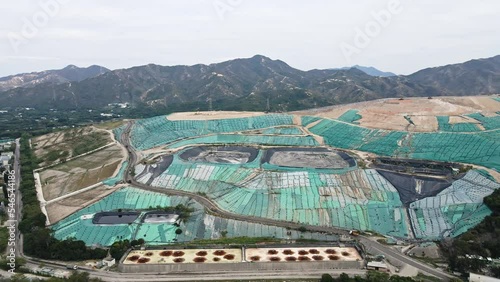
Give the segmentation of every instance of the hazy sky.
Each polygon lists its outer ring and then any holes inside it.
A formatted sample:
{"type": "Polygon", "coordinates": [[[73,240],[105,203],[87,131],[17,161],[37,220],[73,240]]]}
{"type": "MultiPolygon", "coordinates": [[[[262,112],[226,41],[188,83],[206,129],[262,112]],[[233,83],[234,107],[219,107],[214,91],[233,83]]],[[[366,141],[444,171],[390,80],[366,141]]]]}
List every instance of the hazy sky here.
{"type": "Polygon", "coordinates": [[[0,76],[24,72],[61,68],[70,64],[85,66],[96,64],[113,69],[124,68],[151,63],[166,65],[212,63],[240,57],[249,57],[260,54],[285,61],[292,66],[303,70],[340,67],[357,64],[373,66],[386,71],[408,74],[426,67],[462,62],[471,59],[500,55],[500,1],[496,0],[399,0],[300,0],[114,0],[23,0],[19,1],[3,1],[0,13],[0,76]]]}

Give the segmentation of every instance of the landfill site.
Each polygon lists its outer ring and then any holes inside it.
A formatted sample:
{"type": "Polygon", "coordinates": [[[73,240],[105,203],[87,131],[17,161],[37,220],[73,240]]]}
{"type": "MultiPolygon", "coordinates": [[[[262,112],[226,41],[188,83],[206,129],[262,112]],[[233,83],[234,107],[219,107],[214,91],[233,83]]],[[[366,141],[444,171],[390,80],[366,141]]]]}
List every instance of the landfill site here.
{"type": "MultiPolygon", "coordinates": [[[[500,187],[500,113],[493,110],[500,108],[500,102],[492,98],[484,97],[458,102],[449,99],[428,101],[433,106],[411,114],[411,101],[384,101],[396,108],[395,103],[410,105],[407,109],[389,113],[376,112],[377,102],[371,107],[366,103],[344,107],[293,113],[229,113],[227,119],[223,112],[181,113],[134,121],[113,131],[115,138],[136,156],[135,164],[126,158],[113,177],[102,183],[114,191],[50,224],[57,239],[76,238],[91,246],[107,246],[120,239],[134,240],[143,239],[152,251],[131,252],[122,259],[124,270],[137,273],[136,265],[167,264],[177,270],[182,265],[218,265],[216,249],[174,250],[167,256],[161,246],[196,240],[241,237],[265,237],[295,240],[300,238],[336,242],[336,249],[341,236],[351,231],[374,232],[388,238],[407,241],[429,241],[458,236],[480,223],[491,211],[482,200],[500,187]],[[193,209],[190,217],[182,220],[155,210],[155,208],[182,205],[193,209]],[[339,229],[339,234],[286,228],[272,222],[339,229]],[[206,201],[231,217],[226,217],[207,212],[206,201]],[[392,126],[376,126],[372,116],[383,116],[392,126]],[[455,102],[452,112],[439,109],[455,102]],[[171,256],[175,251],[184,252],[182,257],[171,256]],[[125,180],[128,171],[134,182],[125,180]]],[[[264,245],[260,250],[224,250],[234,255],[231,264],[254,263],[293,264],[349,261],[343,252],[326,247],[315,260],[309,251],[307,255],[298,255],[300,249],[283,248],[275,251],[280,253],[287,249],[297,255],[287,262],[287,255],[269,256],[264,245]]],[[[350,256],[355,264],[364,258],[356,249],[350,256]]]]}

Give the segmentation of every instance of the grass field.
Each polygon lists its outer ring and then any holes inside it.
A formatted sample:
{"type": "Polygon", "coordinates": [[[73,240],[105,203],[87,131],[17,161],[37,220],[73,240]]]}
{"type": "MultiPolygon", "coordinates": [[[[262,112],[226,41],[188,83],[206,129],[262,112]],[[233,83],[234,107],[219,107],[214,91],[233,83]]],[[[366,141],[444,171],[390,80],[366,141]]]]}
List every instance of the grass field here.
{"type": "Polygon", "coordinates": [[[100,129],[108,130],[112,130],[119,127],[124,124],[125,124],[125,121],[121,120],[119,121],[112,121],[96,124],[94,126],[100,129]]]}
{"type": "Polygon", "coordinates": [[[91,127],[83,127],[56,132],[33,138],[32,140],[32,144],[35,150],[35,155],[42,161],[41,166],[49,165],[57,161],[65,160],[74,156],[80,155],[98,148],[112,142],[110,133],[104,130],[91,127]]]}
{"type": "Polygon", "coordinates": [[[89,155],[78,158],[62,164],[57,165],[53,167],[40,172],[40,176],[42,184],[43,194],[46,201],[54,199],[89,186],[93,185],[110,177],[114,174],[122,159],[122,152],[119,147],[115,145],[89,155]]]}
{"type": "Polygon", "coordinates": [[[68,216],[81,209],[98,201],[109,194],[115,191],[117,189],[110,189],[103,185],[95,188],[91,190],[51,203],[46,206],[47,211],[49,220],[52,224],[68,216]]]}

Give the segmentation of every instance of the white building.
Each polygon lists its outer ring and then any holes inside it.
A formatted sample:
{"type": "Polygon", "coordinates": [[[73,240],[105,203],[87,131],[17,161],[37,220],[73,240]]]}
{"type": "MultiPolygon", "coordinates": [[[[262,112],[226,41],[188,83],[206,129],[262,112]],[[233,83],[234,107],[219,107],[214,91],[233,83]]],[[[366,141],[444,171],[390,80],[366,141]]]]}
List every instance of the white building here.
{"type": "Polygon", "coordinates": [[[114,258],[110,257],[107,257],[102,260],[102,265],[104,266],[111,267],[116,264],[116,262],[114,258]]]}
{"type": "Polygon", "coordinates": [[[470,273],[469,280],[469,281],[478,282],[500,282],[500,279],[495,278],[481,275],[472,273],[470,273]]]}

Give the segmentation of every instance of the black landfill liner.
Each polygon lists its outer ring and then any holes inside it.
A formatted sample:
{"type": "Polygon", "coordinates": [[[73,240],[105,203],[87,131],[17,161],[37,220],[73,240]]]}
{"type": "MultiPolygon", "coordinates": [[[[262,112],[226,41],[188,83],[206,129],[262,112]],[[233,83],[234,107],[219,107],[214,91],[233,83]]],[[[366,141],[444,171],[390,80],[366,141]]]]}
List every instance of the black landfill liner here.
{"type": "Polygon", "coordinates": [[[173,156],[171,155],[166,155],[161,157],[161,158],[158,163],[157,161],[157,167],[155,168],[149,166],[148,169],[149,172],[152,172],[152,175],[146,184],[151,185],[155,178],[156,178],[166,171],[173,161],[173,156]]]}
{"type": "Polygon", "coordinates": [[[141,214],[138,212],[101,212],[95,214],[92,220],[93,225],[94,224],[105,225],[109,225],[126,224],[134,222],[139,216],[141,214]]]}
{"type": "Polygon", "coordinates": [[[416,176],[381,170],[377,170],[377,172],[390,182],[397,190],[400,196],[402,203],[406,206],[415,201],[425,198],[434,196],[453,184],[449,181],[427,177],[416,176]],[[421,189],[420,193],[416,192],[417,181],[421,181],[421,189]]]}

